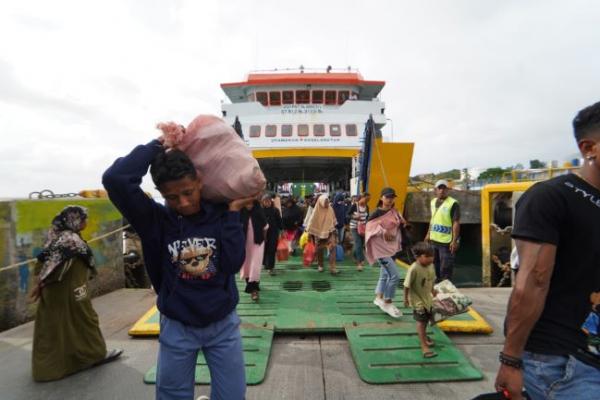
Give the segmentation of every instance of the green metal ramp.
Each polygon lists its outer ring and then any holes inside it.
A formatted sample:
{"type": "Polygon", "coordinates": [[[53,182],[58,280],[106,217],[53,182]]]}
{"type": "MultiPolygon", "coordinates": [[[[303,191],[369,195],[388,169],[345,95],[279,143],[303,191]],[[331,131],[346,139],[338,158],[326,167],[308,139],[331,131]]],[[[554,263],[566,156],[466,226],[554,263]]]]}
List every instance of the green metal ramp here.
{"type": "MultiPolygon", "coordinates": [[[[260,384],[264,380],[269,359],[273,336],[273,326],[259,327],[244,324],[241,328],[245,366],[246,380],[248,385],[255,385],[260,384]]],[[[195,384],[210,384],[210,376],[206,361],[202,353],[199,353],[195,373],[195,384]]],[[[144,382],[150,384],[156,383],[156,366],[153,366],[144,376],[144,382]]]]}
{"type": "MultiPolygon", "coordinates": [[[[316,267],[304,268],[300,258],[292,258],[286,262],[277,264],[275,277],[264,273],[261,277],[260,301],[254,303],[244,291],[245,281],[237,280],[240,297],[237,312],[242,321],[242,332],[248,384],[258,384],[264,379],[274,332],[285,333],[346,333],[357,368],[362,379],[370,383],[423,382],[482,379],[482,375],[460,352],[439,328],[432,328],[432,334],[439,343],[435,350],[440,354],[437,358],[425,360],[420,353],[415,323],[410,309],[401,308],[404,314],[401,318],[395,319],[382,312],[373,302],[375,285],[379,276],[379,268],[367,267],[360,273],[349,262],[337,263],[340,274],[334,276],[326,272],[317,272],[316,267]]],[[[158,335],[157,311],[149,311],[139,323],[140,330],[150,331],[158,335]]],[[[195,382],[203,384],[209,383],[209,373],[203,358],[199,356],[195,382]]],[[[155,381],[156,372],[153,367],[146,375],[144,381],[151,384],[155,381]]],[[[398,287],[397,300],[402,298],[402,288],[405,270],[400,268],[401,280],[398,287]]],[[[397,306],[403,305],[398,301],[397,306]]]]}
{"type": "Polygon", "coordinates": [[[349,341],[352,355],[360,377],[366,382],[372,384],[477,380],[484,378],[482,373],[472,365],[468,359],[459,351],[445,334],[437,327],[428,328],[428,334],[435,342],[434,350],[438,353],[437,357],[427,359],[423,358],[414,323],[405,323],[401,322],[389,324],[372,324],[357,326],[349,325],[345,327],[347,337],[349,341]]]}

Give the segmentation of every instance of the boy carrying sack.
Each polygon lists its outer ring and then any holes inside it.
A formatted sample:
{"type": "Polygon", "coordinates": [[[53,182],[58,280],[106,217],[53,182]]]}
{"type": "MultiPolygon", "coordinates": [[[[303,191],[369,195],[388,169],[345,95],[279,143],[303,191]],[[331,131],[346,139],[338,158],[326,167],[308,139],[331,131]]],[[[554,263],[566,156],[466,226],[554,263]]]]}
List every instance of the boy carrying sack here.
{"type": "Polygon", "coordinates": [[[409,269],[404,282],[404,299],[405,307],[413,307],[413,316],[417,323],[417,331],[424,359],[437,357],[437,353],[430,349],[435,346],[433,340],[425,334],[428,323],[433,324],[433,298],[436,294],[433,288],[436,278],[435,269],[433,263],[434,254],[433,249],[428,243],[420,242],[413,246],[413,252],[415,256],[416,260],[409,269]]]}

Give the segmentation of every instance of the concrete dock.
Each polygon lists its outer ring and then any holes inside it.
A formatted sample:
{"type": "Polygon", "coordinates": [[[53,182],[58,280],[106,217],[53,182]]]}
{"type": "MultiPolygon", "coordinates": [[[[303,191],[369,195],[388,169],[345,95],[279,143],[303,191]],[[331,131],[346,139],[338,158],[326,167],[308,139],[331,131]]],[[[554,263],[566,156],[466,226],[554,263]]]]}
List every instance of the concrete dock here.
{"type": "MultiPolygon", "coordinates": [[[[247,387],[247,399],[308,399],[312,400],[389,399],[470,399],[479,394],[492,391],[498,365],[497,356],[503,342],[502,325],[510,289],[497,288],[460,289],[473,299],[474,306],[496,331],[492,335],[454,334],[448,335],[485,375],[484,380],[471,382],[371,385],[361,381],[354,365],[345,335],[275,335],[266,377],[261,385],[247,387]]],[[[94,306],[100,317],[101,328],[109,348],[124,348],[124,355],[118,361],[78,373],[59,381],[46,383],[34,383],[31,378],[31,354],[33,331],[33,322],[0,333],[0,400],[125,399],[154,399],[154,386],[143,384],[143,374],[156,363],[158,344],[157,338],[143,339],[129,337],[127,331],[155,302],[154,292],[144,289],[122,289],[94,299],[94,306]]],[[[210,386],[196,386],[196,396],[210,393],[210,386]]]]}

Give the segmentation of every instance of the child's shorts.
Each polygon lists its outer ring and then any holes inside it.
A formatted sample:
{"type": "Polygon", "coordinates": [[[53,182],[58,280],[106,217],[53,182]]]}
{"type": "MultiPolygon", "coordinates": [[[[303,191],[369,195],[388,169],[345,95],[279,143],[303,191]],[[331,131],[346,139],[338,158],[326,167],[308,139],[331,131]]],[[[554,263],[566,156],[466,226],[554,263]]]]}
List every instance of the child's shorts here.
{"type": "Polygon", "coordinates": [[[431,310],[428,310],[424,308],[420,308],[418,309],[413,309],[413,317],[416,321],[421,322],[432,322],[433,320],[433,315],[431,310]]]}

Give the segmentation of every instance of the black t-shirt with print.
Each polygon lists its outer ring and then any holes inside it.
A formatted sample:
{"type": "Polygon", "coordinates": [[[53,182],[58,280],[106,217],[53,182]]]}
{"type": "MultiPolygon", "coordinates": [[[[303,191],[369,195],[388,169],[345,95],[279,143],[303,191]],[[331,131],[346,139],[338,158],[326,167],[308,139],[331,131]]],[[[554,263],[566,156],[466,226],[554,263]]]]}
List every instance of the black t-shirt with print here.
{"type": "Polygon", "coordinates": [[[527,341],[526,350],[536,353],[562,355],[576,355],[578,349],[587,349],[585,333],[580,329],[591,310],[590,294],[600,291],[600,191],[572,173],[535,184],[517,201],[513,238],[552,244],[557,246],[556,260],[543,312],[534,327],[527,341]]]}

